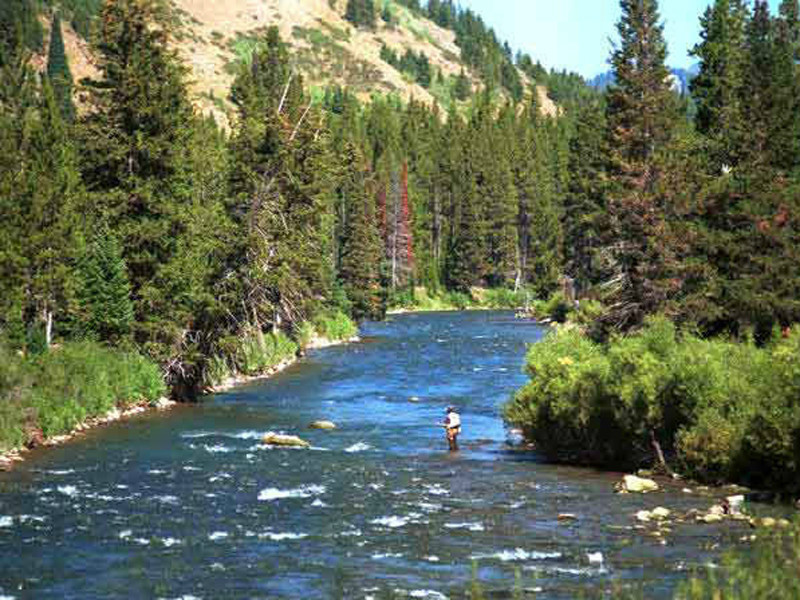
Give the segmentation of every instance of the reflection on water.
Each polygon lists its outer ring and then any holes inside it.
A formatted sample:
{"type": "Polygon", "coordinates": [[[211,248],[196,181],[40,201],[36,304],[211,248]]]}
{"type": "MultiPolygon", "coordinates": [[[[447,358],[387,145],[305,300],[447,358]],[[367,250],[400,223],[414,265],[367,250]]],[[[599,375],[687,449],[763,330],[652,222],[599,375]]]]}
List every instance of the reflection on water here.
{"type": "Polygon", "coordinates": [[[526,347],[546,332],[500,311],[397,316],[388,322],[366,325],[366,343],[322,350],[280,375],[207,400],[202,406],[178,408],[169,415],[149,415],[96,432],[77,442],[38,454],[12,473],[0,475],[0,598],[465,598],[475,570],[485,592],[492,597],[510,597],[516,576],[522,588],[541,591],[539,598],[571,598],[581,589],[603,589],[612,581],[647,585],[647,597],[666,597],[687,568],[715,560],[715,543],[743,534],[730,526],[676,525],[662,537],[633,529],[632,513],[661,504],[677,510],[708,507],[710,500],[676,490],[649,496],[616,496],[611,488],[618,475],[542,464],[531,454],[510,448],[499,413],[503,401],[527,379],[521,371],[526,347]],[[450,455],[439,423],[448,404],[456,404],[464,422],[460,453],[450,455]],[[282,449],[260,445],[260,436],[268,430],[300,435],[312,444],[311,449],[282,449]],[[307,425],[318,418],[337,422],[337,431],[311,430],[307,425]],[[576,513],[576,521],[558,522],[558,513],[576,513]]]}

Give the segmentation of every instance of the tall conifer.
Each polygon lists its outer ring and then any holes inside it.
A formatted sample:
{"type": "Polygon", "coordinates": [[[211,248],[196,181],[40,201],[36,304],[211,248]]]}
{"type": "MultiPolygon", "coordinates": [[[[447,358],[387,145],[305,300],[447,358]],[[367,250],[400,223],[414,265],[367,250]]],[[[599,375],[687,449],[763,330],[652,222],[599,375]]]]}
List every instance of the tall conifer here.
{"type": "Polygon", "coordinates": [[[73,85],[73,80],[64,47],[60,16],[55,10],[51,23],[51,35],[48,53],[47,74],[64,118],[69,122],[74,118],[75,112],[72,95],[73,85]]]}
{"type": "Polygon", "coordinates": [[[614,326],[624,329],[637,326],[645,315],[655,310],[666,298],[666,291],[659,282],[665,277],[664,268],[665,248],[659,244],[658,230],[666,215],[653,194],[656,175],[655,158],[671,139],[677,122],[676,100],[670,87],[666,62],[667,51],[656,0],[620,0],[622,15],[617,27],[621,42],[610,57],[617,83],[607,92],[607,126],[613,183],[608,206],[611,218],[609,250],[616,263],[617,277],[610,320],[614,326]]]}

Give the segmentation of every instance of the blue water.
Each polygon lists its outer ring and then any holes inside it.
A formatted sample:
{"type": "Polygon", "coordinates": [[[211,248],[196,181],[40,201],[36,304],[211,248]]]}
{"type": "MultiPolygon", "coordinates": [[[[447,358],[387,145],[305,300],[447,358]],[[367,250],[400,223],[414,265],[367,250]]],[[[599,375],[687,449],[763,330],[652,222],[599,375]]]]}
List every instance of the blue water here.
{"type": "Polygon", "coordinates": [[[663,505],[678,511],[707,508],[714,499],[681,492],[682,484],[654,496],[616,495],[612,489],[620,474],[548,465],[516,444],[500,418],[502,403],[528,378],[522,371],[526,349],[547,331],[502,312],[397,315],[388,322],[365,324],[362,343],[317,351],[280,375],[160,415],[146,415],[93,432],[65,446],[35,453],[12,473],[0,474],[0,598],[466,598],[476,581],[489,598],[510,598],[515,586],[543,598],[570,598],[619,586],[644,586],[646,598],[668,597],[689,568],[718,559],[719,545],[745,534],[739,525],[704,526],[675,524],[659,538],[651,525],[637,530],[632,515],[639,509],[663,505]],[[439,423],[448,404],[457,405],[464,422],[460,453],[450,454],[439,423]],[[307,450],[268,448],[258,442],[266,430],[300,435],[313,445],[307,450]],[[340,428],[332,432],[307,429],[317,419],[333,420],[340,428]],[[575,522],[558,523],[557,516],[565,511],[577,514],[575,522]]]}

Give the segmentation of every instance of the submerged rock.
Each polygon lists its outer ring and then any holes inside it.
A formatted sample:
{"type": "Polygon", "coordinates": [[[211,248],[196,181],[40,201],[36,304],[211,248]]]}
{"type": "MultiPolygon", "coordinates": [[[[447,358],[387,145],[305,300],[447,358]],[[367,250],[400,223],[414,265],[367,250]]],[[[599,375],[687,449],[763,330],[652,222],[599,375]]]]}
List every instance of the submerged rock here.
{"type": "Polygon", "coordinates": [[[313,429],[329,430],[333,430],[337,428],[336,424],[330,421],[322,420],[314,421],[308,426],[313,429]]]}
{"type": "Polygon", "coordinates": [[[263,436],[262,440],[263,444],[293,447],[301,447],[306,448],[310,447],[310,443],[296,436],[279,434],[272,432],[268,432],[263,436]]]}
{"type": "Polygon", "coordinates": [[[708,524],[717,523],[721,522],[724,518],[722,514],[713,513],[709,513],[709,514],[698,516],[698,521],[708,524]]]}
{"type": "Polygon", "coordinates": [[[559,513],[557,519],[562,522],[577,520],[577,515],[572,513],[559,513]]]}
{"type": "Polygon", "coordinates": [[[634,475],[625,475],[621,486],[621,490],[632,493],[646,493],[659,490],[659,487],[657,483],[651,479],[641,478],[634,475]]]}

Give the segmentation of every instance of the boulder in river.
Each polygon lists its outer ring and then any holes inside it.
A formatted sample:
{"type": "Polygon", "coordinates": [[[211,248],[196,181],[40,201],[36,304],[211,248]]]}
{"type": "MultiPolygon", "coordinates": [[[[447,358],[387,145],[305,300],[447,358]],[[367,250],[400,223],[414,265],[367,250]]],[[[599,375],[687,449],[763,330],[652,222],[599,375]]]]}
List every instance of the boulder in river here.
{"type": "Polygon", "coordinates": [[[705,514],[707,515],[698,516],[699,521],[707,524],[718,523],[724,520],[722,514],[712,513],[705,514]]]}
{"type": "Polygon", "coordinates": [[[572,513],[559,513],[557,519],[559,521],[564,522],[576,520],[578,518],[576,514],[572,513]]]}
{"type": "Polygon", "coordinates": [[[330,421],[324,420],[320,420],[312,422],[309,427],[313,429],[329,430],[333,430],[337,428],[336,424],[330,421]]]}
{"type": "Polygon", "coordinates": [[[640,510],[635,515],[636,519],[641,522],[650,522],[652,517],[652,513],[647,510],[640,510]]]}
{"type": "Polygon", "coordinates": [[[263,436],[262,440],[263,444],[293,447],[300,447],[307,448],[311,445],[306,441],[296,436],[290,435],[279,434],[272,432],[268,432],[263,436]]]}
{"type": "Polygon", "coordinates": [[[660,520],[668,518],[672,512],[668,509],[663,507],[656,507],[651,513],[652,517],[660,520]]]}
{"type": "Polygon", "coordinates": [[[625,475],[622,483],[621,490],[632,493],[645,493],[659,490],[659,487],[657,483],[651,479],[641,478],[634,475],[625,475]]]}

